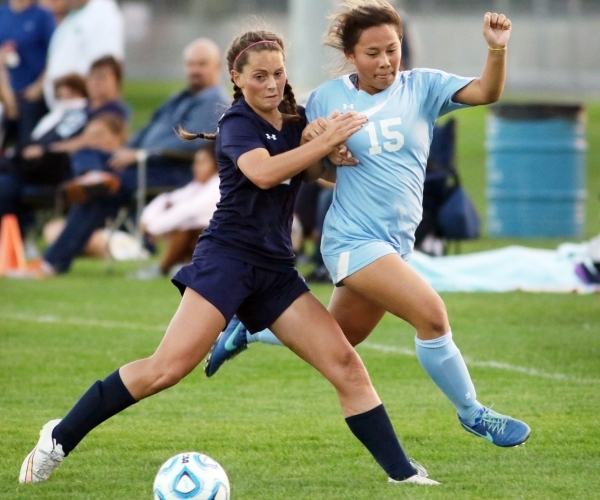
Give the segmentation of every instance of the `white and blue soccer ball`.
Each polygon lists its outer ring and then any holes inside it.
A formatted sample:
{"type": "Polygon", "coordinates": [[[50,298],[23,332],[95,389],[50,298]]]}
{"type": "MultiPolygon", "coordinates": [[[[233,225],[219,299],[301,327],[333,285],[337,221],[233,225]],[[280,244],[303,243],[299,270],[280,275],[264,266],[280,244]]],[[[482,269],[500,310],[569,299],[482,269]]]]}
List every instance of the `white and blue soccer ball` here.
{"type": "Polygon", "coordinates": [[[156,475],[153,488],[154,500],[177,500],[181,499],[194,500],[230,500],[230,489],[228,477],[221,465],[209,456],[195,452],[187,452],[172,457],[163,464],[156,475]]]}

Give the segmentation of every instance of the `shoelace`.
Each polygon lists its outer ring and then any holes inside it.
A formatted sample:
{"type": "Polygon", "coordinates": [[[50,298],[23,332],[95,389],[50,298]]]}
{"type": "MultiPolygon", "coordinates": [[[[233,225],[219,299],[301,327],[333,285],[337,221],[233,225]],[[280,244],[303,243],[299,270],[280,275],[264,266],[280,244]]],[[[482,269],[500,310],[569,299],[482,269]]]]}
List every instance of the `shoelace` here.
{"type": "Polygon", "coordinates": [[[60,465],[64,458],[61,454],[58,453],[53,450],[48,453],[42,450],[38,450],[44,457],[39,465],[35,471],[36,475],[41,478],[46,479],[53,470],[60,465]]]}
{"type": "Polygon", "coordinates": [[[481,418],[482,424],[492,432],[496,432],[503,435],[508,419],[508,418],[502,415],[498,414],[490,409],[487,409],[483,414],[481,418]]]}
{"type": "Polygon", "coordinates": [[[415,460],[411,458],[409,458],[409,462],[417,472],[417,476],[418,475],[422,477],[428,477],[428,473],[426,469],[420,464],[415,460]]]}

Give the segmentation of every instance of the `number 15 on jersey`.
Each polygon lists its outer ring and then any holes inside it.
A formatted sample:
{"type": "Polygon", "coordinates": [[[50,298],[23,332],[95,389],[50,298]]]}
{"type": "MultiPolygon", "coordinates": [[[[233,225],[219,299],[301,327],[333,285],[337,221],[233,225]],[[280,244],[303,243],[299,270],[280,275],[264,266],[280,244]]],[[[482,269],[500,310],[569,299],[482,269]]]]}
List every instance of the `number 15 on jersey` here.
{"type": "Polygon", "coordinates": [[[382,153],[384,149],[389,152],[395,152],[401,149],[404,144],[404,135],[397,130],[393,130],[393,127],[401,125],[402,122],[400,117],[381,120],[376,122],[369,122],[367,126],[363,129],[368,133],[370,142],[369,154],[373,155],[377,155],[382,153]],[[387,140],[380,141],[380,135],[387,140]]]}

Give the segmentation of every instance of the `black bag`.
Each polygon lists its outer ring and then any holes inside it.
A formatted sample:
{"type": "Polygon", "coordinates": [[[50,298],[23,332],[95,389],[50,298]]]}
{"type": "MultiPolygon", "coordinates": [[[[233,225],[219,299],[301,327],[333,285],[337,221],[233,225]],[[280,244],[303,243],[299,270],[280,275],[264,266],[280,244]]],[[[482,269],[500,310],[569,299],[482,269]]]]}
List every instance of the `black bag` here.
{"type": "Polygon", "coordinates": [[[457,185],[439,210],[437,219],[444,237],[453,240],[476,239],[480,234],[480,219],[474,206],[468,194],[461,185],[457,185]]]}

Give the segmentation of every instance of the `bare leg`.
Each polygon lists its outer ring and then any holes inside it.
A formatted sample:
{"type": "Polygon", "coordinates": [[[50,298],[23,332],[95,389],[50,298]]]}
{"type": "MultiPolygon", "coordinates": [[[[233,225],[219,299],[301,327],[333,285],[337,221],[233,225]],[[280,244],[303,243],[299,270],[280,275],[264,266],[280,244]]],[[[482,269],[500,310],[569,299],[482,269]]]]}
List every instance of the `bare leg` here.
{"type": "Polygon", "coordinates": [[[396,436],[386,411],[374,389],[361,359],[344,336],[339,326],[319,301],[311,293],[305,293],[294,302],[275,322],[271,327],[272,331],[291,350],[314,367],[330,381],[335,388],[348,426],[353,433],[371,453],[390,478],[402,480],[415,476],[416,472],[410,463],[396,436]]]}
{"type": "Polygon", "coordinates": [[[167,329],[165,336],[155,352],[151,357],[132,362],[120,368],[120,374],[124,384],[134,398],[138,401],[174,385],[193,370],[203,359],[225,325],[225,320],[219,311],[201,296],[189,288],[185,292],[178,309],[167,329]]]}
{"type": "Polygon", "coordinates": [[[339,326],[319,301],[311,293],[305,293],[292,304],[276,321],[271,327],[274,334],[291,350],[325,376],[335,386],[343,412],[346,417],[369,410],[382,403],[371,384],[361,359],[345,338],[339,326]]]}
{"type": "Polygon", "coordinates": [[[364,341],[377,325],[385,313],[385,309],[375,304],[347,287],[336,287],[331,297],[328,309],[334,318],[340,326],[346,337],[354,347],[364,341]]]}
{"type": "MultiPolygon", "coordinates": [[[[417,338],[424,340],[431,340],[445,335],[450,329],[445,306],[442,300],[432,287],[427,283],[405,262],[398,255],[390,254],[379,259],[345,279],[344,284],[348,289],[364,299],[360,302],[356,296],[348,296],[344,302],[344,309],[350,310],[357,306],[368,309],[365,304],[365,300],[378,307],[377,312],[372,312],[369,318],[373,319],[384,310],[389,312],[411,324],[417,331],[417,338]]],[[[370,324],[366,324],[365,328],[369,328],[370,324]]]]}
{"type": "MultiPolygon", "coordinates": [[[[460,417],[471,424],[483,412],[483,406],[477,401],[475,388],[461,353],[453,341],[445,306],[438,294],[405,262],[397,255],[392,254],[382,257],[344,280],[346,287],[356,295],[346,293],[338,302],[337,310],[349,312],[358,309],[365,319],[354,322],[354,328],[363,328],[362,332],[353,332],[354,338],[364,339],[374,327],[373,323],[382,310],[386,310],[410,323],[417,330],[416,351],[420,363],[438,387],[454,405],[460,417]],[[369,314],[368,304],[370,301],[374,306],[369,314]]],[[[348,312],[344,318],[346,323],[352,323],[348,312]]]]}

